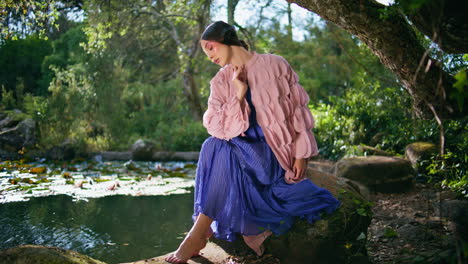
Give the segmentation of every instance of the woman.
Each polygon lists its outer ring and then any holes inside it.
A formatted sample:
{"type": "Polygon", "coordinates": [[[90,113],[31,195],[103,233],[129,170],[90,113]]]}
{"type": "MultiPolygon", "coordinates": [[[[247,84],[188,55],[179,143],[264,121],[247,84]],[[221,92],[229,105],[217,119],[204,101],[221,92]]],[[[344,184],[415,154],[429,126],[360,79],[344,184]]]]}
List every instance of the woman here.
{"type": "Polygon", "coordinates": [[[313,126],[313,118],[307,106],[309,99],[308,95],[298,83],[298,77],[284,58],[270,54],[259,54],[248,51],[248,46],[237,37],[234,27],[219,20],[208,26],[202,35],[200,42],[203,50],[210,60],[222,67],[212,80],[208,108],[203,117],[203,123],[211,136],[202,145],[196,174],[194,216],[194,225],[177,250],[166,258],[167,263],[184,263],[199,252],[206,244],[208,238],[214,234],[217,238],[232,241],[236,238],[236,233],[241,234],[247,244],[259,255],[263,254],[263,241],[271,234],[279,235],[287,231],[298,216],[306,219],[310,222],[317,220],[321,212],[330,213],[339,208],[340,202],[333,197],[330,192],[315,185],[309,180],[304,178],[308,158],[319,153],[311,130],[313,126]]]}

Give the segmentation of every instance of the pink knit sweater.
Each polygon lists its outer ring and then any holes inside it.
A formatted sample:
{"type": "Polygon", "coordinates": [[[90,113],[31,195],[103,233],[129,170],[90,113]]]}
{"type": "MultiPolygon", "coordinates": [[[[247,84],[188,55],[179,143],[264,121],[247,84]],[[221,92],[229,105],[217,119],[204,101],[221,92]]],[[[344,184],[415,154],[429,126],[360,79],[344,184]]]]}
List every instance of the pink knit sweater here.
{"type": "MultiPolygon", "coordinates": [[[[289,183],[294,183],[291,179],[294,175],[292,170],[294,159],[307,158],[318,154],[318,150],[314,136],[311,130],[314,125],[314,120],[308,107],[309,97],[303,88],[298,82],[298,76],[283,57],[271,54],[259,54],[254,52],[253,56],[246,65],[248,83],[251,90],[252,101],[257,113],[256,118],[265,136],[266,141],[271,148],[282,167],[286,171],[285,180],[289,183]]],[[[234,72],[232,65],[225,65],[211,81],[211,91],[208,101],[208,108],[203,117],[203,123],[209,134],[220,139],[229,140],[234,137],[243,136],[243,132],[247,130],[249,125],[250,108],[245,98],[242,103],[237,97],[237,89],[231,81],[234,72]]]]}

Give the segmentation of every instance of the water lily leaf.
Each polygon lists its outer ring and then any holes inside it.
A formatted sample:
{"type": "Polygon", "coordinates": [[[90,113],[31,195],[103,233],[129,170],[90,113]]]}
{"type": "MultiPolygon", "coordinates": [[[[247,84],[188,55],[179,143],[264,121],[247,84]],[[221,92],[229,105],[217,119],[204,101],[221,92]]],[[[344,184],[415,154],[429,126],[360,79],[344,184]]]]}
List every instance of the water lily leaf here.
{"type": "Polygon", "coordinates": [[[29,172],[33,174],[37,174],[44,173],[48,170],[47,169],[46,167],[34,167],[32,168],[31,168],[29,172]]]}
{"type": "Polygon", "coordinates": [[[73,184],[76,182],[73,180],[66,180],[66,184],[73,184]]]}
{"type": "Polygon", "coordinates": [[[20,182],[24,183],[28,183],[31,184],[36,182],[33,181],[29,178],[22,178],[20,181],[20,182]]]}
{"type": "Polygon", "coordinates": [[[102,182],[106,182],[111,180],[109,179],[103,179],[101,178],[93,177],[93,180],[98,183],[102,182]]]}
{"type": "Polygon", "coordinates": [[[196,164],[192,164],[188,163],[190,164],[185,164],[184,167],[186,169],[194,169],[198,166],[196,164]]]}
{"type": "Polygon", "coordinates": [[[18,184],[16,183],[20,182],[21,178],[12,178],[14,179],[9,179],[8,182],[12,184],[18,184]]]}

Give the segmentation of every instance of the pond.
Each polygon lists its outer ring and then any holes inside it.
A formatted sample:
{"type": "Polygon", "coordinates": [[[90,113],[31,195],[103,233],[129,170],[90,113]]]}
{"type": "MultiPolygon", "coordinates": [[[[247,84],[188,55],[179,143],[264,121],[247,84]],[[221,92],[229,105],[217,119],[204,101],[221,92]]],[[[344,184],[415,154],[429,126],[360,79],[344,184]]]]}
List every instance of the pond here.
{"type": "Polygon", "coordinates": [[[193,210],[193,194],[178,194],[167,196],[127,196],[119,195],[88,199],[88,201],[72,201],[72,197],[65,195],[32,198],[26,202],[13,202],[0,205],[0,240],[2,249],[24,244],[35,244],[55,246],[80,252],[96,259],[109,263],[117,263],[134,261],[161,255],[176,249],[184,236],[191,226],[191,214],[193,210]]]}
{"type": "Polygon", "coordinates": [[[193,190],[195,163],[115,162],[92,162],[92,172],[88,162],[83,162],[72,165],[54,164],[31,164],[13,165],[3,162],[0,166],[0,232],[1,250],[23,244],[34,244],[47,245],[74,250],[110,264],[134,261],[161,255],[176,249],[192,224],[191,215],[193,211],[193,190]],[[34,173],[33,168],[44,167],[40,173],[34,173]]]}

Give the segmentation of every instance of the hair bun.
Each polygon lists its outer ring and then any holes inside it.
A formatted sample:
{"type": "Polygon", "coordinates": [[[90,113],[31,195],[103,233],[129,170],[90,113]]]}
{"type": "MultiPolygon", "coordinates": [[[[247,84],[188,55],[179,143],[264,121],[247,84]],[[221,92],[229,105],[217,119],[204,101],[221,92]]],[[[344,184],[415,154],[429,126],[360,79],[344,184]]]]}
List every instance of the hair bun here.
{"type": "Polygon", "coordinates": [[[249,47],[247,43],[243,40],[239,40],[239,41],[242,46],[243,47],[247,50],[249,50],[249,47]]]}

